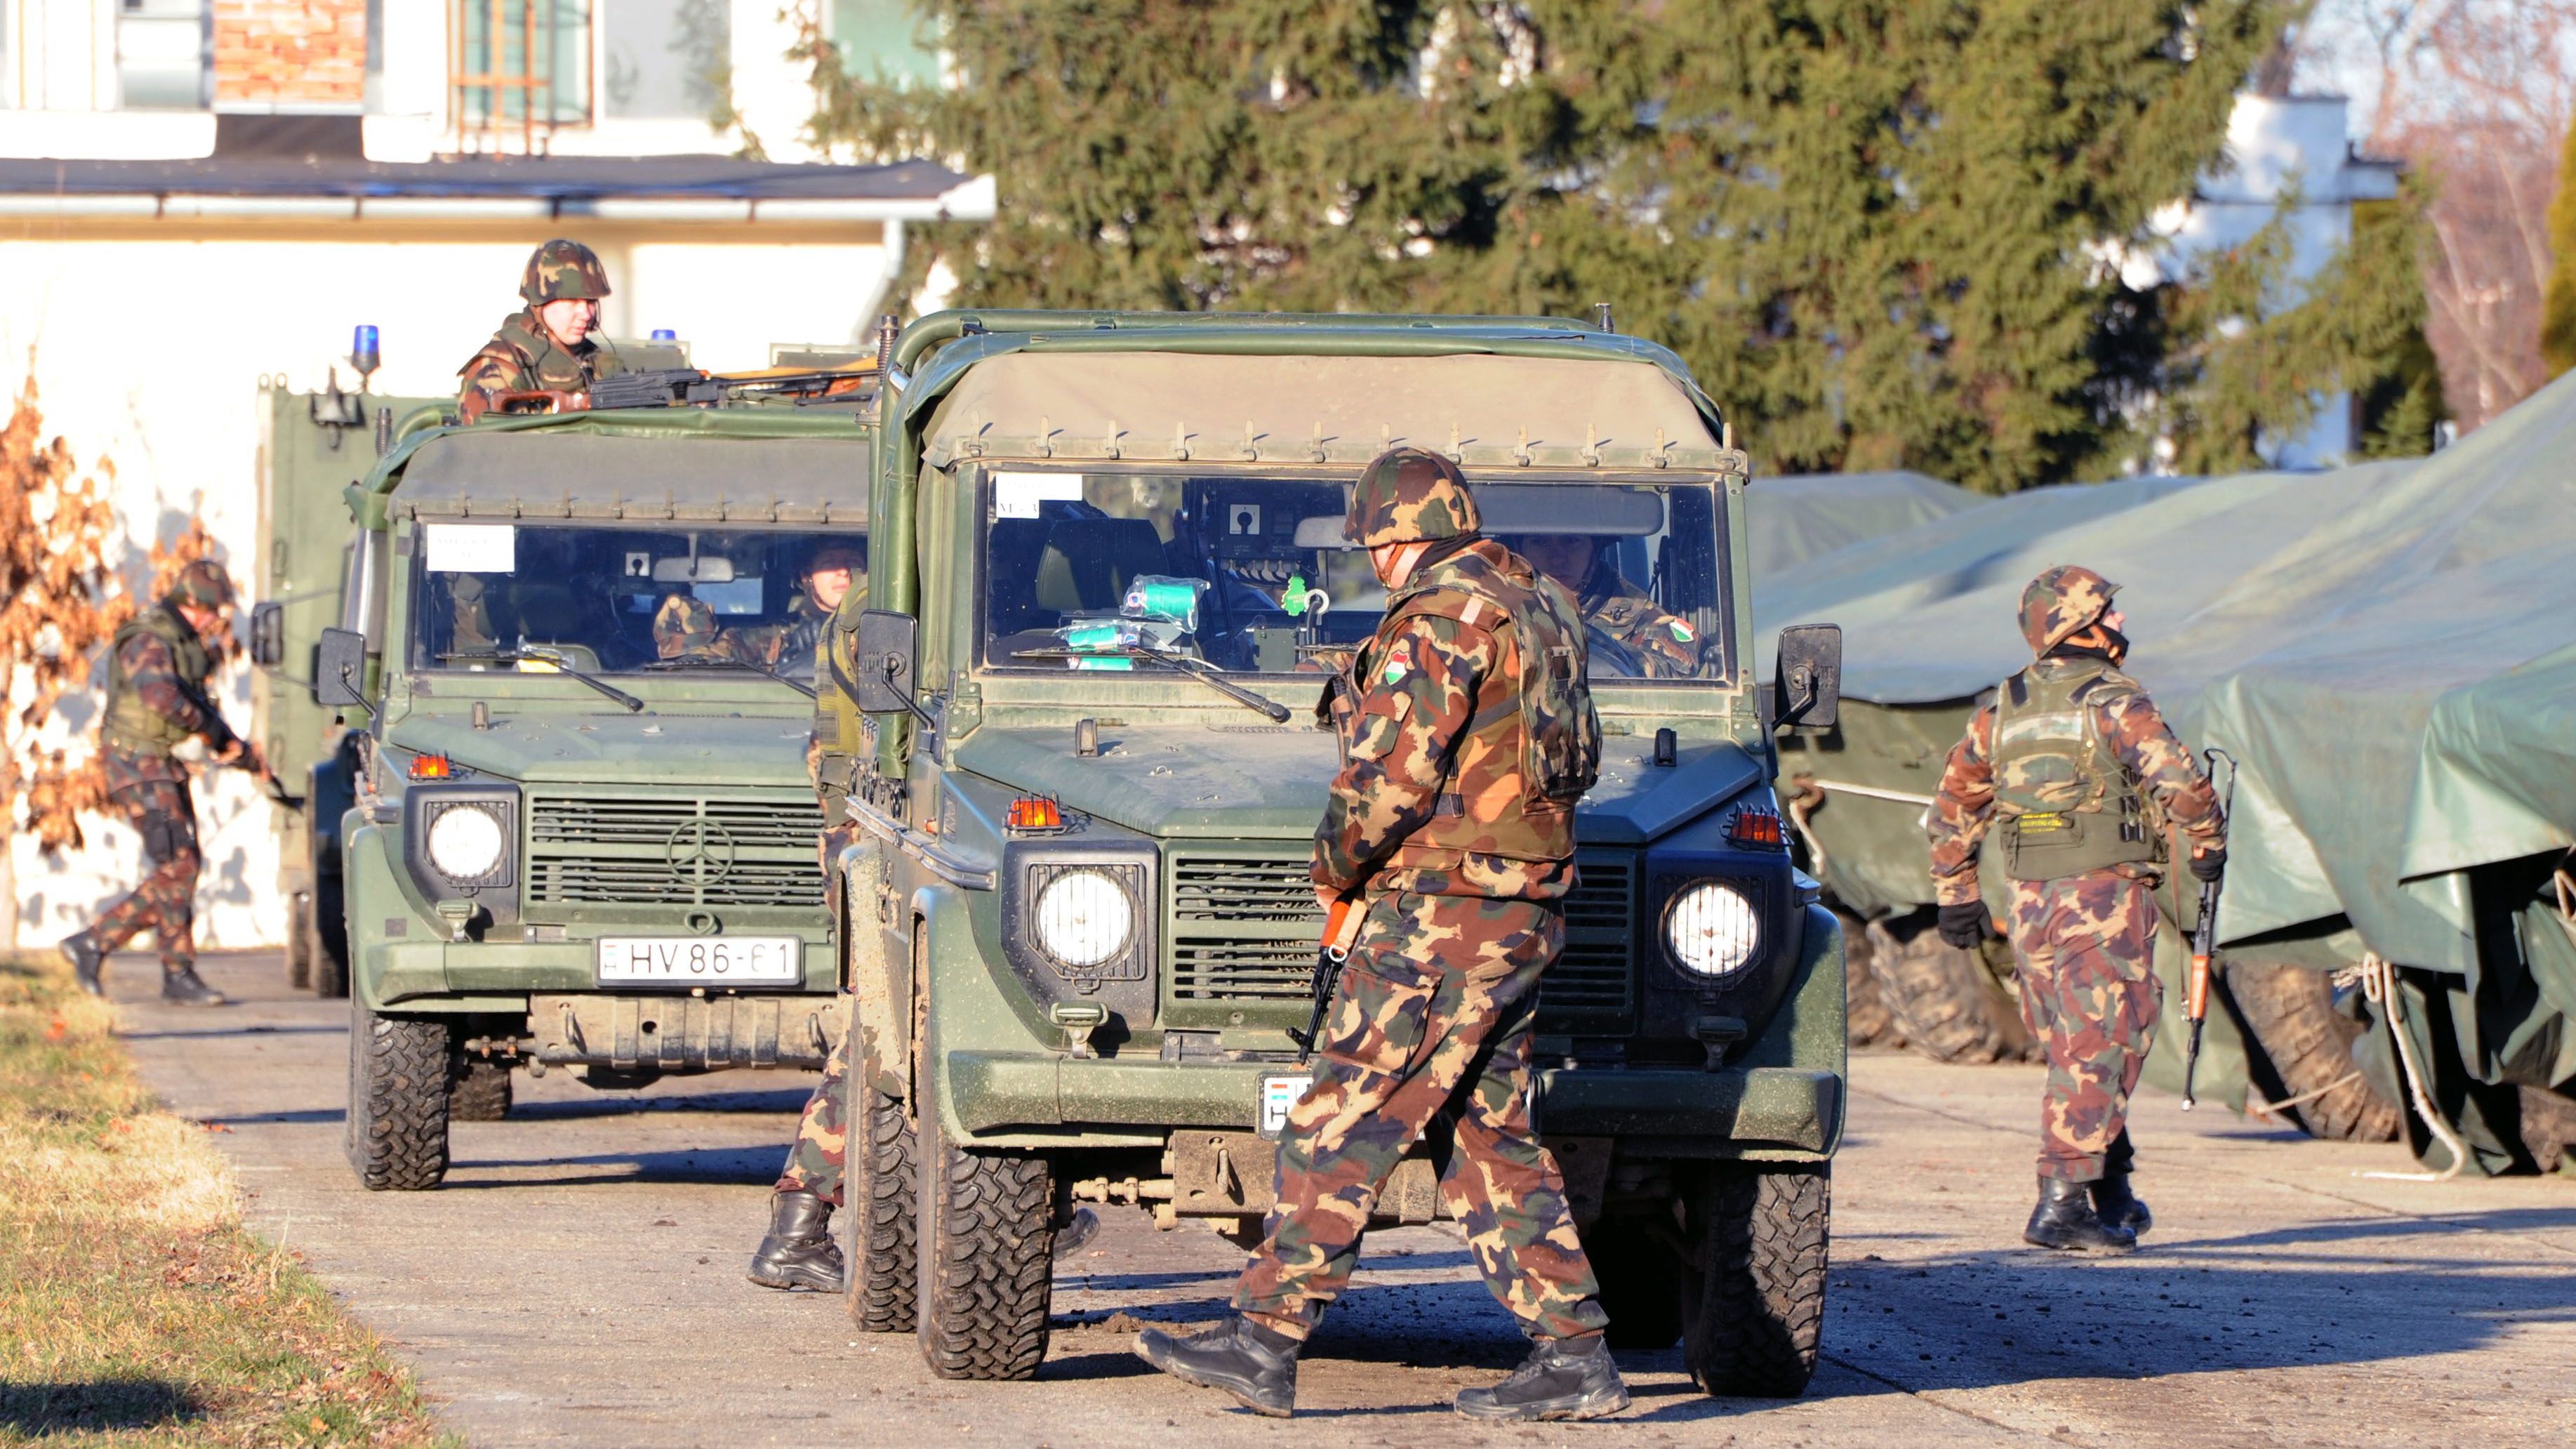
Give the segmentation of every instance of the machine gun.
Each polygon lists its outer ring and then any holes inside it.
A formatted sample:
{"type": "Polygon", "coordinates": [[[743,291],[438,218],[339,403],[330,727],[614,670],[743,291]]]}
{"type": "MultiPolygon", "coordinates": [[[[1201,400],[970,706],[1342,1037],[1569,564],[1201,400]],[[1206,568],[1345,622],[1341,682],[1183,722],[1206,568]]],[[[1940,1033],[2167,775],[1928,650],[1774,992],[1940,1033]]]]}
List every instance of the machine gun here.
{"type": "MultiPolygon", "coordinates": [[[[2194,1082],[2211,992],[2217,917],[2224,877],[2223,869],[2218,877],[2201,883],[2198,910],[2193,932],[2185,1006],[2189,1029],[2181,1109],[2188,1111],[2195,1106],[2194,1082]]],[[[2222,830],[2232,823],[2234,791],[2238,773],[2237,761],[2225,751],[2212,746],[2203,752],[2214,779],[2219,760],[2228,764],[2226,786],[2220,809],[2222,830]]]]}
{"type": "Polygon", "coordinates": [[[735,374],[711,374],[689,368],[635,370],[611,374],[593,381],[588,396],[589,410],[712,405],[739,397],[769,395],[836,397],[860,391],[878,376],[873,369],[771,369],[735,374]]]}
{"type": "Polygon", "coordinates": [[[1357,903],[1355,897],[1345,896],[1331,905],[1310,983],[1314,1006],[1305,1030],[1290,1029],[1289,1035],[1298,1045],[1300,1066],[1311,1057],[1328,1013],[1350,947],[1345,933],[1355,934],[1354,911],[1357,903]]]}

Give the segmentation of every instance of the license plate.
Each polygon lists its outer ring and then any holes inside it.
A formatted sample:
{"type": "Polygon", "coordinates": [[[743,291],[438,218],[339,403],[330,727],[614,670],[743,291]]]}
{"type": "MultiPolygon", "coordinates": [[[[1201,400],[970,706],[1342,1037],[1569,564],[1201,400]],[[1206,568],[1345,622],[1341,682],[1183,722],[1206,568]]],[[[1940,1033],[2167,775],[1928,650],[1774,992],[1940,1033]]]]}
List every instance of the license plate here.
{"type": "Polygon", "coordinates": [[[790,985],[802,983],[802,939],[795,936],[716,936],[712,937],[608,937],[597,940],[597,978],[601,985],[701,986],[706,985],[790,985]]]}
{"type": "Polygon", "coordinates": [[[1281,1136],[1291,1110],[1313,1085],[1311,1075],[1306,1073],[1270,1074],[1260,1077],[1258,1132],[1262,1139],[1276,1140],[1281,1136]]]}

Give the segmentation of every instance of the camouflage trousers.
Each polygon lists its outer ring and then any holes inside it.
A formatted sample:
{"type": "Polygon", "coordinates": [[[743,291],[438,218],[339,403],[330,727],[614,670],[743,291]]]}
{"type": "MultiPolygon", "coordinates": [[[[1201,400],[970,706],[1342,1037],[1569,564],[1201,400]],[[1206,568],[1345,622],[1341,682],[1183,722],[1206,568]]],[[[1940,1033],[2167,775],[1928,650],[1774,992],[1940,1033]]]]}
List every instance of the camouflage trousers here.
{"type": "Polygon", "coordinates": [[[2033,1037],[2043,1045],[2050,1070],[2042,1101],[2040,1176],[2084,1183],[2100,1179],[2111,1156],[2127,1160],[2125,1118],[2160,1016],[2162,986],[2153,969],[2154,934],[2159,921],[2149,885],[2105,869],[2045,882],[2014,882],[2010,933],[2018,963],[2022,1012],[2033,1037]]]}
{"type": "Polygon", "coordinates": [[[110,905],[89,930],[101,953],[113,952],[147,930],[154,934],[165,971],[193,963],[193,901],[202,862],[191,793],[185,780],[147,780],[118,788],[109,797],[141,837],[146,873],[134,890],[110,905]]]}
{"type": "Polygon", "coordinates": [[[1339,984],[1319,1045],[1314,1085],[1290,1112],[1278,1153],[1275,1205],[1237,1288],[1236,1307],[1302,1339],[1348,1282],[1379,1193],[1409,1147],[1429,1135],[1445,1204],[1466,1230],[1471,1250],[1490,1290],[1533,1337],[1564,1338],[1599,1332],[1607,1323],[1595,1277],[1577,1237],[1558,1166],[1540,1143],[1531,1113],[1531,1027],[1537,984],[1562,943],[1563,917],[1554,904],[1405,894],[1374,900],[1339,984]]]}
{"type": "MultiPolygon", "coordinates": [[[[849,1066],[846,1035],[831,1046],[822,1078],[801,1113],[797,1136],[774,1188],[779,1191],[807,1191],[836,1207],[843,1203],[846,1148],[845,1115],[849,1066]]],[[[858,829],[853,825],[823,831],[819,847],[829,903],[835,920],[840,921],[842,884],[836,864],[841,851],[854,841],[858,829]]]]}

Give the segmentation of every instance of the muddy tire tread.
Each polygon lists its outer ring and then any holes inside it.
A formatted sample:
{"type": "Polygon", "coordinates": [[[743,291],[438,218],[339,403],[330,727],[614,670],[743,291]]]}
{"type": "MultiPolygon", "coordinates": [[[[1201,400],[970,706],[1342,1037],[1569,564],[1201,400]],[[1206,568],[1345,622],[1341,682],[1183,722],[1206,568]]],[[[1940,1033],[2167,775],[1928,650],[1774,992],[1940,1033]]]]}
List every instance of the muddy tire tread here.
{"type": "Polygon", "coordinates": [[[1820,1350],[1829,1263],[1830,1175],[1829,1166],[1762,1170],[1723,1164],[1709,1168],[1695,1195],[1692,1228],[1701,1260],[1689,1275],[1684,1357],[1693,1378],[1712,1396],[1794,1398],[1805,1392],[1820,1350]]]}
{"type": "Polygon", "coordinates": [[[1970,1064],[2025,1060],[2032,1044],[2015,1004],[1996,987],[1975,955],[1942,941],[1925,916],[1922,922],[1871,923],[1867,930],[1872,951],[1871,972],[1894,1025],[1909,1046],[1937,1061],[1970,1064]]]}
{"type": "Polygon", "coordinates": [[[2381,1099],[2365,1077],[2355,1077],[2351,1048],[2365,1028],[2334,1009],[2331,982],[2325,973],[2303,967],[2231,960],[2224,966],[2227,989],[2238,1013],[2284,1088],[2284,1100],[2327,1088],[2323,1096],[2287,1111],[2305,1133],[2318,1139],[2372,1143],[2397,1141],[2401,1121],[2397,1104],[2381,1099]]]}
{"type": "Polygon", "coordinates": [[[511,1066],[506,1062],[467,1057],[460,1052],[453,1066],[449,1091],[448,1121],[498,1122],[506,1118],[514,1102],[514,1085],[511,1066]]]}
{"type": "Polygon", "coordinates": [[[347,1155],[363,1186],[372,1191],[418,1191],[438,1187],[449,1164],[448,1115],[451,1070],[449,1027],[442,1021],[380,1016],[353,1002],[351,1010],[352,1066],[346,1142],[347,1155]]]}
{"type": "Polygon", "coordinates": [[[936,1376],[949,1379],[1014,1380],[1032,1378],[1047,1354],[1052,1277],[1053,1187],[1051,1168],[1042,1156],[964,1151],[942,1141],[933,1108],[925,1103],[920,1132],[924,1173],[918,1247],[920,1266],[915,1330],[926,1362],[936,1376]]]}
{"type": "Polygon", "coordinates": [[[863,1064],[851,1072],[850,1098],[844,1120],[856,1124],[865,1135],[848,1157],[845,1179],[845,1255],[848,1312],[854,1327],[869,1333],[912,1332],[916,1325],[919,1261],[917,1231],[919,1175],[917,1138],[901,1101],[873,1087],[863,1064]]]}

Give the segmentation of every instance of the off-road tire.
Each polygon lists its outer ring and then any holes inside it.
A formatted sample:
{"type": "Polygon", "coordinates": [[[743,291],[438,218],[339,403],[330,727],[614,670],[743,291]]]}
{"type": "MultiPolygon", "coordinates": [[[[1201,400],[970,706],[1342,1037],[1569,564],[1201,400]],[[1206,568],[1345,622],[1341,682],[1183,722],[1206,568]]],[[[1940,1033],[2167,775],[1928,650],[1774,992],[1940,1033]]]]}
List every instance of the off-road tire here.
{"type": "Polygon", "coordinates": [[[2576,1150],[2576,1099],[2546,1089],[2524,1086],[2519,1089],[2522,1133],[2525,1147],[2542,1173],[2561,1173],[2572,1150],[2576,1150]]]}
{"type": "Polygon", "coordinates": [[[1600,1301],[1610,1320],[1605,1339],[1612,1349],[1647,1351],[1667,1349],[1682,1337],[1684,1327],[1683,1266],[1670,1216],[1661,1222],[1630,1216],[1600,1218],[1583,1234],[1586,1254],[1600,1285],[1600,1301]]]}
{"type": "Polygon", "coordinates": [[[1870,970],[1896,1029],[1910,1046],[1938,1061],[1973,1064],[2023,1060],[2031,1054],[2031,1040],[2015,1002],[2002,991],[1978,954],[1945,943],[1934,928],[1934,913],[1927,909],[1904,917],[1870,923],[1867,929],[1872,958],[1870,970]]]}
{"type": "Polygon", "coordinates": [[[448,1166],[449,1089],[451,1076],[450,1029],[443,1020],[380,1016],[353,1002],[351,1009],[351,1074],[344,1144],[347,1157],[363,1186],[372,1191],[416,1191],[438,1187],[448,1166]]]}
{"type": "Polygon", "coordinates": [[[919,1200],[916,1332],[925,1359],[934,1375],[951,1379],[1006,1380],[1031,1378],[1045,1357],[1048,1344],[1054,1223],[1051,1164],[1039,1155],[969,1151],[945,1143],[933,1102],[925,1101],[918,1116],[922,1177],[919,1200]]]}
{"type": "Polygon", "coordinates": [[[1812,1376],[1820,1346],[1827,1283],[1830,1194],[1830,1165],[1762,1168],[1719,1162],[1703,1168],[1686,1192],[1685,1239],[1692,1251],[1684,1276],[1684,1361],[1696,1382],[1713,1396],[1792,1398],[1802,1394],[1812,1376]]]}
{"type": "Polygon", "coordinates": [[[290,899],[290,921],[285,952],[289,988],[295,990],[308,990],[311,985],[311,957],[313,934],[310,919],[313,909],[312,892],[296,892],[290,899]]]}
{"type": "Polygon", "coordinates": [[[1875,974],[1873,943],[1868,927],[1859,919],[1838,910],[1834,913],[1843,931],[1847,975],[1847,1037],[1850,1048],[1901,1047],[1906,1043],[1875,974]]]}
{"type": "Polygon", "coordinates": [[[486,1122],[504,1120],[513,1106],[514,1088],[511,1063],[466,1054],[460,1048],[453,1051],[449,1091],[448,1120],[486,1122]]]}
{"type": "Polygon", "coordinates": [[[2291,1100],[2323,1089],[2323,1095],[2286,1111],[2307,1134],[2320,1139],[2378,1143],[2396,1140],[2400,1129],[2399,1107],[2381,1098],[2355,1066],[2351,1048],[2367,1028],[2335,1009],[2331,979],[2326,973],[2298,966],[2230,960],[2223,965],[2226,989],[2278,1084],[2278,1100],[2291,1100]]]}
{"type": "Polygon", "coordinates": [[[310,933],[307,948],[311,986],[317,996],[328,1000],[349,996],[348,945],[342,888],[336,876],[318,880],[313,893],[313,909],[304,916],[310,933]]]}
{"type": "Polygon", "coordinates": [[[902,1100],[879,1090],[861,1044],[864,1034],[854,1014],[850,1024],[852,1067],[847,1079],[844,1203],[842,1219],[846,1306],[853,1325],[864,1332],[897,1333],[914,1331],[920,1260],[917,1234],[919,1207],[918,1141],[902,1100]]]}

